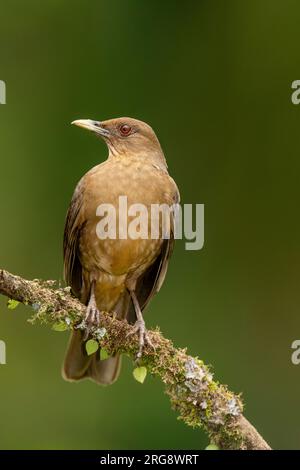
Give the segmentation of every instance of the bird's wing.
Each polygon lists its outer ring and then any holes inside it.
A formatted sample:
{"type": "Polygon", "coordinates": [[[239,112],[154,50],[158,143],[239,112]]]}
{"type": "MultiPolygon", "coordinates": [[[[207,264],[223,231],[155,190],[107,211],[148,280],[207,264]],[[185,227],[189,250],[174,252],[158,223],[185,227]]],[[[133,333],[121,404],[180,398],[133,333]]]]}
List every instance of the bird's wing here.
{"type": "MultiPolygon", "coordinates": [[[[170,258],[173,252],[175,241],[174,234],[175,226],[174,215],[171,213],[170,234],[170,238],[164,240],[159,256],[156,259],[153,264],[151,264],[138,280],[137,282],[135,291],[142,311],[144,310],[152,298],[160,289],[165,279],[170,258]]],[[[127,318],[129,322],[134,321],[135,315],[133,309],[129,309],[127,318]]],[[[180,197],[177,187],[174,197],[174,203],[179,203],[180,197]]]]}
{"type": "Polygon", "coordinates": [[[82,266],[79,257],[79,243],[80,233],[83,226],[83,223],[81,215],[81,211],[83,203],[83,192],[82,184],[79,183],[75,191],[68,210],[65,224],[63,248],[64,258],[64,275],[67,285],[71,287],[75,295],[79,298],[81,298],[82,286],[82,266]]]}

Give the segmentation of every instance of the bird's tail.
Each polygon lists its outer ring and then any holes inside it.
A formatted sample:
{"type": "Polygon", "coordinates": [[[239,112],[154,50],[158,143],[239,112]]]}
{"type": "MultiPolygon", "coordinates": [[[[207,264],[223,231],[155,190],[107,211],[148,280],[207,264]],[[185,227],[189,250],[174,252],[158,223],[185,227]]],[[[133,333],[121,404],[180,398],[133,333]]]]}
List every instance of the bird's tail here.
{"type": "Polygon", "coordinates": [[[85,343],[83,340],[83,333],[79,330],[74,330],[71,335],[66,355],[63,363],[62,374],[64,379],[70,381],[77,381],[88,378],[102,385],[108,385],[113,383],[118,377],[120,371],[121,361],[121,356],[117,354],[104,360],[100,359],[100,350],[88,357],[85,347],[85,343]]]}
{"type": "MultiPolygon", "coordinates": [[[[100,349],[92,355],[88,356],[85,347],[85,343],[83,340],[83,332],[79,330],[74,330],[71,335],[66,355],[63,363],[62,374],[64,379],[70,381],[78,381],[84,379],[90,379],[101,385],[109,385],[116,381],[119,375],[121,366],[121,356],[117,354],[104,360],[100,360],[100,349]]],[[[129,322],[131,320],[127,315],[131,316],[130,309],[130,297],[127,291],[125,291],[115,308],[116,313],[118,318],[122,319],[127,318],[129,322]]]]}

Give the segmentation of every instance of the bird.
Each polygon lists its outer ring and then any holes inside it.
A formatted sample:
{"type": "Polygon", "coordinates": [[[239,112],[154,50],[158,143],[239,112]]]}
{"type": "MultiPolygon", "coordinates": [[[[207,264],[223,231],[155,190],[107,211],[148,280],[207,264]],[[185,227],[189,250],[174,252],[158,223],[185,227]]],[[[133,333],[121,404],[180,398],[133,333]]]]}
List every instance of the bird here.
{"type": "Polygon", "coordinates": [[[137,237],[121,236],[121,230],[127,229],[119,225],[117,237],[106,238],[98,236],[97,227],[99,220],[96,209],[102,204],[110,204],[116,211],[116,218],[122,226],[133,218],[126,214],[122,214],[118,204],[118,198],[126,196],[129,206],[133,204],[141,204],[149,210],[153,204],[161,204],[171,207],[180,201],[179,190],[173,178],[169,175],[165,156],[159,141],[152,127],[144,122],[134,118],[124,117],[100,121],[88,119],[74,120],[72,124],[89,131],[104,141],[108,149],[107,159],[89,170],[81,179],[76,187],[67,212],[63,244],[64,266],[64,277],[67,284],[78,299],[87,306],[84,321],[84,328],[73,328],[62,368],[63,379],[70,381],[78,381],[84,379],[90,379],[101,385],[108,385],[114,383],[119,375],[122,357],[118,353],[101,361],[99,348],[92,356],[87,354],[85,344],[92,332],[101,325],[101,316],[103,312],[113,313],[117,318],[133,325],[132,334],[138,334],[139,345],[137,360],[142,356],[145,344],[152,346],[144,320],[143,313],[153,296],[158,292],[164,281],[175,242],[175,216],[171,212],[169,228],[163,233],[161,217],[157,218],[160,230],[159,236],[152,238],[149,227],[147,237],[137,237]]]}

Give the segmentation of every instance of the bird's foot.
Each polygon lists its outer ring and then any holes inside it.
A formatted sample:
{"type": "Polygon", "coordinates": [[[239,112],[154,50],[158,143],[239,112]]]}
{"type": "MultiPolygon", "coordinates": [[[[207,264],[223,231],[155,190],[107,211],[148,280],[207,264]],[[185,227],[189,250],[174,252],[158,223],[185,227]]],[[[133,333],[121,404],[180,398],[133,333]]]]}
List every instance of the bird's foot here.
{"type": "Polygon", "coordinates": [[[141,358],[143,351],[144,345],[147,344],[152,348],[155,349],[154,345],[150,339],[148,332],[146,328],[144,320],[137,320],[134,325],[132,331],[130,331],[127,335],[127,337],[137,333],[139,338],[139,349],[137,354],[136,357],[137,360],[141,358]]]}
{"type": "Polygon", "coordinates": [[[97,307],[96,302],[90,302],[87,307],[86,313],[84,321],[85,325],[85,330],[83,338],[84,341],[86,341],[91,331],[98,328],[100,324],[100,319],[101,315],[100,312],[97,307]]]}

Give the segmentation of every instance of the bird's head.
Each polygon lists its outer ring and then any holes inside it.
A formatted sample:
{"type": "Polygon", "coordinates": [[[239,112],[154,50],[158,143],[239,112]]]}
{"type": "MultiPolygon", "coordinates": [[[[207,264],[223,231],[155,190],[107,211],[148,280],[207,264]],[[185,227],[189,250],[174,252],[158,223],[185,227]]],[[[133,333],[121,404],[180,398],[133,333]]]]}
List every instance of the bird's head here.
{"type": "Polygon", "coordinates": [[[127,117],[102,121],[98,121],[87,119],[73,121],[72,124],[87,129],[103,139],[106,143],[108,147],[110,156],[115,157],[117,156],[127,158],[134,156],[138,156],[141,158],[150,159],[160,166],[166,168],[166,161],[158,139],[154,131],[149,125],[142,121],[127,117]]]}

